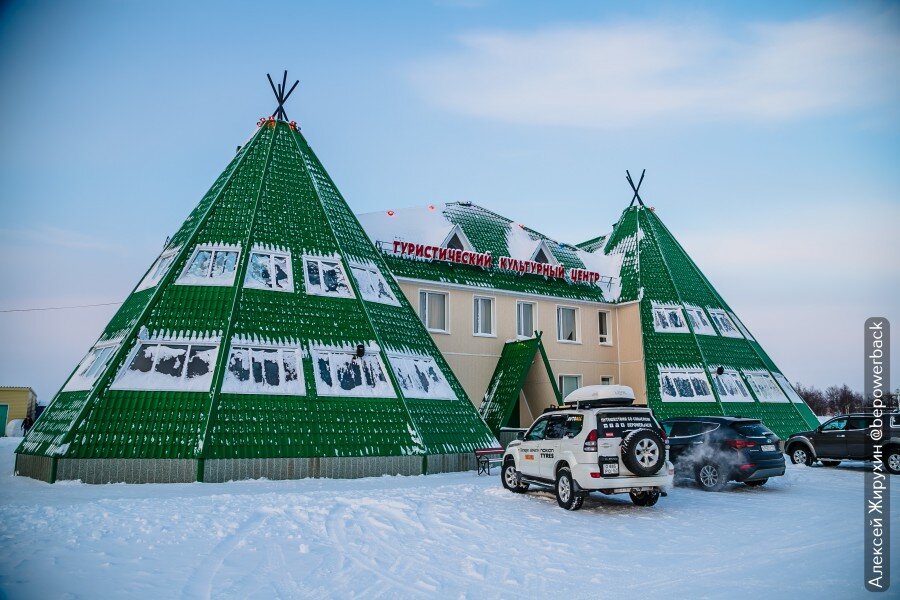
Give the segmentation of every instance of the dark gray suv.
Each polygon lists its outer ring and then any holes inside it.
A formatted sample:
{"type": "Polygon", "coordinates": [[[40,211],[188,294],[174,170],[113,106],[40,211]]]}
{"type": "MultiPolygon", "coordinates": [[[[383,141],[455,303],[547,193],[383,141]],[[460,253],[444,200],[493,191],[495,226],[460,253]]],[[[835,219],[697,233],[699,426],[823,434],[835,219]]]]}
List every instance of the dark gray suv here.
{"type": "MultiPolygon", "coordinates": [[[[825,466],[836,466],[843,460],[873,460],[868,437],[873,420],[873,415],[858,413],[835,417],[824,423],[815,430],[796,433],[790,436],[785,444],[785,450],[793,463],[811,465],[818,460],[825,466]]],[[[881,442],[883,452],[882,459],[888,471],[893,474],[900,474],[900,415],[893,413],[883,417],[889,425],[881,442]]]]}

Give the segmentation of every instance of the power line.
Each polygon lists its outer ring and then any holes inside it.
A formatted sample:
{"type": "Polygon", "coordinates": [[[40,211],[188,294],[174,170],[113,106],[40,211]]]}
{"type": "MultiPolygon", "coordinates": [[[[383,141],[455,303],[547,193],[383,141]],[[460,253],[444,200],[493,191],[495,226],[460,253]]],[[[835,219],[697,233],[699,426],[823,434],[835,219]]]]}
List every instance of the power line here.
{"type": "Polygon", "coordinates": [[[94,307],[118,305],[122,304],[122,302],[109,302],[105,303],[78,305],[47,307],[19,308],[15,309],[0,309],[0,313],[29,312],[74,309],[94,307]]]}

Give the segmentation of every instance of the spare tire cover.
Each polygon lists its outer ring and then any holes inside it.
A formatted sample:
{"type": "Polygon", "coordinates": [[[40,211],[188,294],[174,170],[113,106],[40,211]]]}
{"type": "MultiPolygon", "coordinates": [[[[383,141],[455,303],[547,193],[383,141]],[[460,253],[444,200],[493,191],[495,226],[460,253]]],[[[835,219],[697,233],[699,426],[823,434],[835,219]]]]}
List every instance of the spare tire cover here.
{"type": "Polygon", "coordinates": [[[628,433],[623,440],[621,446],[622,461],[628,470],[639,476],[650,476],[656,474],[664,464],[665,458],[665,444],[662,438],[656,431],[649,429],[638,429],[628,433]]]}

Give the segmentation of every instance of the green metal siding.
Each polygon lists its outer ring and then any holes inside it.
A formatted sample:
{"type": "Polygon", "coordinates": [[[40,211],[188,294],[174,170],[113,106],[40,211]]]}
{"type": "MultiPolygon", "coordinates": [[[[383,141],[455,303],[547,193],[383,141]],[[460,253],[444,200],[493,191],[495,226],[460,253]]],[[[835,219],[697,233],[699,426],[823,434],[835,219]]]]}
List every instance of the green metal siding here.
{"type": "Polygon", "coordinates": [[[456,454],[494,443],[493,437],[393,279],[380,252],[376,250],[301,134],[282,122],[264,124],[236,156],[166,246],[180,249],[167,274],[154,288],[131,293],[99,339],[125,339],[92,390],[59,393],[17,452],[77,459],[198,459],[198,477],[205,459],[357,457],[456,454]],[[309,350],[311,344],[350,345],[373,342],[381,346],[383,364],[390,369],[384,349],[413,352],[433,358],[458,396],[456,400],[407,400],[396,387],[397,398],[318,398],[309,350]],[[210,392],[130,391],[108,389],[145,328],[150,335],[222,337],[210,392]],[[220,393],[233,335],[275,343],[299,343],[306,358],[303,363],[306,394],[302,396],[220,393]],[[380,268],[401,306],[388,306],[355,298],[337,298],[305,294],[303,254],[340,255],[349,280],[352,276],[347,261],[366,261],[380,268]],[[175,283],[198,244],[241,244],[234,286],[179,285],[175,283]],[[253,245],[280,247],[291,251],[294,292],[244,289],[243,278],[253,245]]]}
{"type": "Polygon", "coordinates": [[[651,302],[718,308],[733,312],[654,212],[642,206],[626,209],[607,242],[606,253],[615,250],[624,253],[621,300],[640,300],[640,308],[649,404],[660,418],[722,414],[761,418],[773,431],[782,436],[815,426],[817,421],[806,404],[759,402],[719,402],[717,392],[712,388],[717,401],[712,403],[662,401],[659,384],[659,364],[671,367],[699,367],[705,370],[711,384],[713,375],[709,370],[718,367],[780,372],[758,343],[747,339],[695,334],[692,327],[690,333],[655,332],[651,302]]]}

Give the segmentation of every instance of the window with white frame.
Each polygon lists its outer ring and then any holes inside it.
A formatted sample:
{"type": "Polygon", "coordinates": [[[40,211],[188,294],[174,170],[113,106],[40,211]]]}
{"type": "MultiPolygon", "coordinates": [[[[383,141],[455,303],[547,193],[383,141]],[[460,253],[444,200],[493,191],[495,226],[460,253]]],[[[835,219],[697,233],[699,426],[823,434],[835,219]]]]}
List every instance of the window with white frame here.
{"type": "Polygon", "coordinates": [[[654,328],[656,332],[674,333],[689,333],[689,329],[683,313],[682,307],[678,305],[660,304],[653,302],[652,308],[654,323],[654,328]]]}
{"type": "Polygon", "coordinates": [[[517,336],[521,338],[529,338],[533,336],[536,329],[535,313],[536,311],[536,304],[532,302],[517,301],[516,305],[517,315],[517,336]]]}
{"type": "Polygon", "coordinates": [[[433,358],[419,355],[400,353],[388,353],[387,358],[403,393],[407,398],[455,400],[456,396],[443,373],[433,358]]]}
{"type": "Polygon", "coordinates": [[[732,369],[725,369],[721,375],[716,374],[716,368],[711,367],[712,379],[721,402],[752,402],[754,401],[743,380],[738,372],[732,369]]]}
{"type": "Polygon", "coordinates": [[[766,371],[758,370],[754,371],[750,370],[744,370],[743,373],[750,387],[760,402],[783,403],[789,402],[788,398],[770,374],[766,371]]]}
{"type": "Polygon", "coordinates": [[[449,333],[448,306],[448,293],[420,290],[419,295],[419,314],[421,319],[427,330],[432,332],[449,333]]]}
{"type": "Polygon", "coordinates": [[[601,385],[612,385],[613,383],[613,378],[609,376],[604,376],[602,377],[601,378],[601,385]]]}
{"type": "Polygon", "coordinates": [[[314,348],[311,350],[317,395],[323,396],[394,398],[396,394],[377,350],[367,346],[364,356],[356,356],[355,349],[329,348],[314,348]]]}
{"type": "Polygon", "coordinates": [[[178,252],[179,248],[172,248],[163,252],[156,260],[151,268],[137,287],[136,291],[140,291],[151,288],[156,286],[171,266],[175,259],[178,252]]]}
{"type": "Polygon", "coordinates": [[[555,264],[558,264],[558,261],[551,251],[545,240],[541,240],[531,257],[532,262],[555,264]]]}
{"type": "Polygon", "coordinates": [[[228,393],[251,394],[278,394],[305,395],[305,389],[302,360],[302,350],[296,347],[265,347],[237,344],[231,347],[230,354],[222,385],[222,391],[228,393]]]}
{"type": "Polygon", "coordinates": [[[358,288],[363,299],[384,304],[399,306],[399,303],[392,292],[387,282],[377,267],[373,265],[367,265],[352,263],[350,264],[351,271],[357,282],[358,288]]]}
{"type": "Polygon", "coordinates": [[[291,256],[289,252],[283,252],[255,249],[251,253],[244,285],[249,288],[294,292],[294,287],[292,271],[291,256]]]}
{"type": "Polygon", "coordinates": [[[743,337],[742,335],[732,320],[724,310],[719,309],[707,308],[708,312],[713,322],[721,335],[725,337],[739,338],[743,337]]]}
{"type": "Polygon", "coordinates": [[[745,338],[752,341],[755,341],[755,339],[750,333],[738,317],[732,312],[728,311],[728,315],[730,316],[732,321],[738,328],[745,338]]]}
{"type": "Polygon", "coordinates": [[[772,374],[790,400],[795,403],[803,404],[804,402],[803,398],[798,394],[796,390],[782,373],[774,372],[772,374]]]}
{"type": "Polygon", "coordinates": [[[192,254],[176,283],[183,285],[195,285],[228,286],[233,285],[240,250],[240,246],[199,245],[192,254]]]}
{"type": "Polygon", "coordinates": [[[557,340],[561,342],[569,342],[574,343],[579,342],[578,329],[578,309],[573,307],[557,306],[557,340]]]}
{"type": "Polygon", "coordinates": [[[699,307],[689,305],[685,305],[685,312],[689,320],[695,334],[716,336],[717,334],[703,309],[699,307]]]}
{"type": "Polygon", "coordinates": [[[446,247],[451,249],[460,250],[466,250],[465,246],[460,237],[457,233],[453,233],[447,240],[444,245],[446,247]]]}
{"type": "Polygon", "coordinates": [[[135,350],[120,371],[110,389],[162,391],[209,391],[218,350],[218,342],[160,341],[139,341],[135,350]]]}
{"type": "Polygon", "coordinates": [[[89,390],[108,364],[112,356],[119,345],[120,340],[113,340],[96,344],[86,355],[76,369],[75,372],[66,384],[62,391],[70,391],[89,390]]]}
{"type": "Polygon", "coordinates": [[[340,258],[334,257],[326,257],[304,256],[305,286],[307,294],[314,295],[348,298],[353,298],[353,293],[348,283],[340,258]]]}
{"type": "Polygon", "coordinates": [[[559,375],[558,380],[559,388],[563,398],[564,399],[570,394],[581,387],[582,377],[581,375],[559,375]]]}
{"type": "Polygon", "coordinates": [[[602,345],[611,345],[612,343],[610,329],[610,315],[609,311],[598,311],[598,327],[599,343],[602,345]]]}
{"type": "Polygon", "coordinates": [[[662,402],[714,402],[715,399],[704,369],[664,369],[659,370],[659,379],[662,402]]]}
{"type": "Polygon", "coordinates": [[[494,298],[475,296],[473,299],[473,334],[476,336],[494,336],[494,298]]]}

